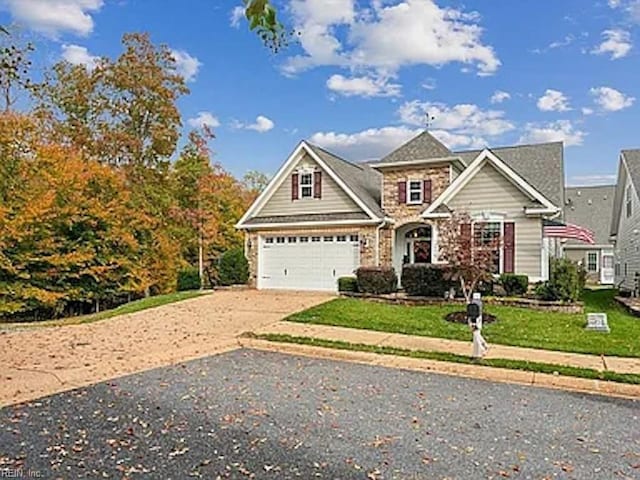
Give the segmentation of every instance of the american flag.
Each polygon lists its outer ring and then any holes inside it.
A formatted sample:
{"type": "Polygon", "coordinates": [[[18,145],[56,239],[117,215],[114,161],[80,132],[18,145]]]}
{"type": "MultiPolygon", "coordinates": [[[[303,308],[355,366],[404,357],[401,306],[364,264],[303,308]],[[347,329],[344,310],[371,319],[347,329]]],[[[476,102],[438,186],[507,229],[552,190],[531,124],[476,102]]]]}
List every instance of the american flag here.
{"type": "Polygon", "coordinates": [[[574,239],[589,244],[595,244],[594,232],[587,228],[578,225],[549,220],[545,220],[543,230],[545,237],[551,237],[567,239],[574,239]]]}

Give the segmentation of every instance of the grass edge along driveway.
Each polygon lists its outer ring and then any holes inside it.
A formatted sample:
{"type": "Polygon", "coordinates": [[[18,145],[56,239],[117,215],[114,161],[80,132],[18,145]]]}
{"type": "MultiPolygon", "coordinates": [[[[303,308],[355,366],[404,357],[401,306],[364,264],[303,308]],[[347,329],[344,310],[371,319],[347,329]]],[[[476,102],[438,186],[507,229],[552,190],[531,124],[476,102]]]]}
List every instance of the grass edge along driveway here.
{"type": "MultiPolygon", "coordinates": [[[[614,301],[615,290],[586,290],[584,294],[585,314],[572,314],[540,311],[522,308],[493,305],[485,305],[485,311],[496,316],[499,321],[484,326],[483,334],[490,343],[577,353],[627,357],[640,357],[640,319],[629,314],[614,301]],[[587,312],[606,312],[611,333],[588,331],[584,329],[587,312]]],[[[449,322],[443,319],[447,313],[462,310],[462,305],[418,306],[391,305],[351,298],[340,298],[288,316],[285,320],[295,322],[327,325],[468,341],[470,337],[468,326],[449,322]]]]}

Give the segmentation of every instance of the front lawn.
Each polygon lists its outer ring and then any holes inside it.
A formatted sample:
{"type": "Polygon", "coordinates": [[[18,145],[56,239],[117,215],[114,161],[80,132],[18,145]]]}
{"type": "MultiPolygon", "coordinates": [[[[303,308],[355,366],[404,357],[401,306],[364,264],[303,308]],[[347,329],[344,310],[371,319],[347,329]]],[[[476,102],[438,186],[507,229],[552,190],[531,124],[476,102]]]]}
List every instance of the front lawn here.
{"type": "MultiPolygon", "coordinates": [[[[484,310],[498,317],[498,321],[483,328],[483,335],[492,343],[582,353],[618,356],[640,357],[640,319],[629,315],[622,307],[614,302],[614,290],[597,290],[584,292],[585,311],[590,312],[607,312],[611,334],[585,331],[586,314],[553,313],[513,307],[486,305],[484,310]]],[[[341,298],[292,315],[286,319],[293,322],[321,324],[469,341],[471,337],[467,326],[444,321],[445,314],[463,309],[462,305],[440,306],[411,306],[389,305],[349,298],[341,298]]]]}

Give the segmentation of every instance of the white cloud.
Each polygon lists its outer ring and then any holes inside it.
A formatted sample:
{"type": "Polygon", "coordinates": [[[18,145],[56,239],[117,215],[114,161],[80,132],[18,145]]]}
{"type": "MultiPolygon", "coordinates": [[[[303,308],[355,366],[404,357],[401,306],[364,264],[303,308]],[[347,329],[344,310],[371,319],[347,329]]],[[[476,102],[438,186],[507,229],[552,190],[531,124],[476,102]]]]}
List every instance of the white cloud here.
{"type": "Polygon", "coordinates": [[[201,111],[194,117],[187,120],[187,122],[191,127],[196,128],[204,128],[202,127],[215,128],[221,125],[220,123],[217,117],[216,117],[211,113],[207,111],[201,111]]]}
{"type": "Polygon", "coordinates": [[[429,102],[420,102],[416,100],[407,102],[400,106],[397,112],[402,122],[410,125],[425,126],[426,114],[434,118],[431,122],[431,128],[450,131],[454,133],[470,135],[478,137],[485,135],[490,136],[497,136],[514,129],[514,125],[504,118],[505,112],[497,110],[483,110],[475,104],[460,104],[449,106],[441,103],[429,102]]]}
{"type": "Polygon", "coordinates": [[[613,60],[625,57],[628,54],[632,47],[630,35],[627,31],[620,29],[610,29],[602,32],[603,42],[591,51],[592,54],[610,54],[613,60]]]}
{"type": "Polygon", "coordinates": [[[508,92],[499,90],[496,90],[490,99],[490,103],[495,104],[501,103],[511,98],[511,96],[508,92]]]}
{"type": "Polygon", "coordinates": [[[567,120],[560,120],[548,123],[526,123],[524,131],[519,140],[520,143],[543,143],[548,142],[563,141],[566,146],[574,146],[582,144],[586,133],[577,129],[567,120]]]}
{"type": "Polygon", "coordinates": [[[568,99],[561,91],[550,89],[546,89],[545,94],[538,99],[537,104],[538,108],[542,111],[557,111],[561,112],[570,110],[568,99]]]}
{"type": "Polygon", "coordinates": [[[252,130],[256,131],[260,133],[264,133],[269,131],[275,127],[275,123],[267,117],[262,115],[258,115],[255,122],[251,124],[248,124],[235,120],[231,123],[232,128],[241,129],[252,130]]]}
{"type": "Polygon", "coordinates": [[[89,71],[94,69],[99,58],[98,56],[91,55],[86,48],[78,45],[70,44],[62,44],[62,51],[61,55],[64,60],[74,65],[84,65],[89,71]]]}
{"type": "Polygon", "coordinates": [[[616,182],[617,175],[613,174],[595,174],[591,175],[582,175],[574,176],[570,177],[568,182],[569,186],[584,186],[599,185],[612,184],[616,182]]]}
{"type": "Polygon", "coordinates": [[[427,90],[435,90],[437,85],[437,83],[435,79],[430,77],[425,79],[423,83],[422,82],[421,87],[427,90]]]}
{"type": "Polygon", "coordinates": [[[291,5],[296,30],[300,31],[300,44],[306,54],[289,57],[282,70],[287,74],[294,74],[307,69],[319,66],[335,66],[348,67],[358,70],[378,70],[393,74],[402,67],[414,65],[429,65],[438,67],[453,62],[476,66],[479,75],[492,75],[501,65],[492,47],[484,44],[481,40],[483,29],[478,25],[479,15],[450,8],[440,8],[431,0],[405,0],[393,5],[386,5],[386,0],[374,0],[371,8],[357,8],[354,0],[293,0],[291,5]],[[341,41],[337,33],[338,28],[343,31],[346,42],[341,41]]]}
{"type": "Polygon", "coordinates": [[[583,107],[581,110],[582,114],[586,116],[591,115],[594,113],[593,109],[588,107],[583,107]]]}
{"type": "Polygon", "coordinates": [[[232,9],[230,16],[230,22],[231,26],[235,28],[239,28],[240,24],[240,22],[244,17],[245,19],[245,7],[241,6],[237,6],[232,9]]]}
{"type": "Polygon", "coordinates": [[[339,74],[334,74],[327,80],[326,84],[329,89],[341,95],[346,96],[377,97],[385,97],[400,96],[401,85],[389,82],[388,78],[378,76],[374,77],[369,76],[355,77],[348,78],[339,74]]]}
{"type": "Polygon", "coordinates": [[[61,33],[67,32],[83,36],[90,34],[93,30],[94,24],[91,14],[99,11],[104,4],[104,0],[4,0],[0,5],[4,9],[9,11],[15,21],[52,38],[58,38],[61,33]]]}
{"type": "Polygon", "coordinates": [[[640,0],[608,0],[608,5],[613,9],[620,9],[628,15],[630,20],[636,22],[640,22],[640,0]]]}
{"type": "Polygon", "coordinates": [[[361,160],[377,158],[381,157],[422,132],[422,128],[412,128],[405,126],[389,126],[380,128],[372,128],[351,134],[331,132],[316,132],[310,137],[310,141],[321,146],[353,160],[361,160]]]}
{"type": "MultiPolygon", "coordinates": [[[[407,126],[387,126],[379,128],[372,128],[351,134],[332,132],[316,132],[311,136],[310,141],[349,159],[358,161],[376,159],[385,155],[425,130],[421,128],[414,128],[407,126]]],[[[488,144],[484,139],[475,136],[451,133],[444,130],[429,130],[433,135],[451,149],[467,148],[468,149],[482,148],[488,144]]]]}
{"type": "Polygon", "coordinates": [[[172,49],[171,53],[175,61],[175,67],[178,74],[179,74],[188,82],[194,81],[197,74],[202,64],[196,57],[194,57],[184,50],[178,50],[172,49]]]}
{"type": "Polygon", "coordinates": [[[630,96],[627,96],[621,92],[613,88],[603,86],[603,87],[590,88],[590,94],[594,97],[594,101],[603,111],[618,111],[633,105],[635,98],[630,96]]]}

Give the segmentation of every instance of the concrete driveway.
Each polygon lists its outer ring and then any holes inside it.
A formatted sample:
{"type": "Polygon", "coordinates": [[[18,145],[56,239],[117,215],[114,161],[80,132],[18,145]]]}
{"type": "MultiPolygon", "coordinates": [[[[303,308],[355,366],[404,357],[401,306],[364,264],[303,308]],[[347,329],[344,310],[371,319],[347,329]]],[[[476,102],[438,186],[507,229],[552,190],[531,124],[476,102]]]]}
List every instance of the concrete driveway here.
{"type": "Polygon", "coordinates": [[[240,334],[271,324],[294,312],[308,308],[331,299],[332,295],[324,293],[242,290],[216,291],[217,292],[193,299],[89,324],[54,327],[30,328],[22,330],[0,332],[0,406],[17,403],[132,373],[201,357],[238,348],[235,338],[240,334]]]}

